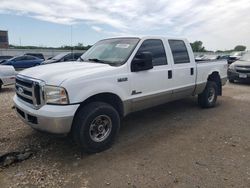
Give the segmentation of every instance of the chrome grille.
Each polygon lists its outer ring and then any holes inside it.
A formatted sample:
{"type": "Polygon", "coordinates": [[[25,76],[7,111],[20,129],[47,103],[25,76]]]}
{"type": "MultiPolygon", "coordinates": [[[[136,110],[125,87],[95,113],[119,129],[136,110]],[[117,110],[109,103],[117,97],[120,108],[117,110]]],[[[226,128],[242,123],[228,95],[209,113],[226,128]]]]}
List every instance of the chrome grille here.
{"type": "Polygon", "coordinates": [[[236,71],[240,73],[250,73],[250,66],[236,66],[236,71]]]}
{"type": "Polygon", "coordinates": [[[42,83],[43,83],[42,81],[33,79],[18,75],[16,78],[16,86],[15,84],[16,89],[16,93],[19,98],[27,103],[31,106],[35,108],[39,108],[40,107],[44,104],[43,102],[42,83]]]}

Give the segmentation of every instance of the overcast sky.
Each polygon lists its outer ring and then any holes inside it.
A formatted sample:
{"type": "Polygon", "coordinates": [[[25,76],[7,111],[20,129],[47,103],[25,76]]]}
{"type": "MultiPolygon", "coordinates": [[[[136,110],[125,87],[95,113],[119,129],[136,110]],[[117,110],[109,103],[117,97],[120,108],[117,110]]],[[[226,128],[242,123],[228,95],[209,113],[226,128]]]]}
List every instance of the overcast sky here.
{"type": "Polygon", "coordinates": [[[72,26],[73,39],[73,44],[80,42],[85,44],[92,44],[102,38],[125,35],[152,35],[175,36],[187,37],[190,41],[199,40],[203,41],[206,49],[216,50],[219,49],[230,49],[239,44],[246,45],[250,50],[250,0],[148,0],[34,0],[0,0],[0,29],[5,29],[9,30],[9,37],[10,43],[28,45],[59,46],[72,43],[70,35],[72,26]]]}

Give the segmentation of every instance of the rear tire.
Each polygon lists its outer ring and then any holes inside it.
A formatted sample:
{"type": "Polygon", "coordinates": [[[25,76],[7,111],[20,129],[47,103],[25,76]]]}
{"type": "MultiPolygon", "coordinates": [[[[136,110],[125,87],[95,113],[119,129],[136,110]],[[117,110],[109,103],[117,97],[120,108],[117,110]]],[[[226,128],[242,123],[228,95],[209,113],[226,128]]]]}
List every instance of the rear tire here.
{"type": "Polygon", "coordinates": [[[111,147],[119,131],[120,127],[120,118],[118,112],[110,105],[106,103],[100,102],[92,102],[81,108],[76,115],[73,126],[72,131],[74,139],[80,146],[84,152],[89,153],[95,153],[103,151],[111,147]]]}
{"type": "Polygon", "coordinates": [[[231,83],[235,83],[234,79],[229,79],[230,84],[231,83]]]}
{"type": "Polygon", "coordinates": [[[215,106],[216,104],[218,93],[218,87],[216,83],[212,81],[208,81],[206,87],[202,93],[198,95],[198,104],[203,108],[211,108],[215,106]]]}

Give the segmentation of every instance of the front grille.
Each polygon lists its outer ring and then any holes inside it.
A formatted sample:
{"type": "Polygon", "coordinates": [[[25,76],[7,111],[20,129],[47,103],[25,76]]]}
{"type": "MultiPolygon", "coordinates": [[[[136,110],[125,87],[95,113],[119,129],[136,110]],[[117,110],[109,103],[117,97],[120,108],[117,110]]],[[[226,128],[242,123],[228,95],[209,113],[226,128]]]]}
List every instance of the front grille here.
{"type": "Polygon", "coordinates": [[[236,71],[240,73],[250,73],[250,66],[236,66],[236,71]]]}
{"type": "Polygon", "coordinates": [[[16,93],[18,97],[19,98],[27,103],[28,103],[36,108],[40,107],[42,104],[43,100],[41,88],[41,81],[28,78],[18,75],[16,78],[16,93]]]}

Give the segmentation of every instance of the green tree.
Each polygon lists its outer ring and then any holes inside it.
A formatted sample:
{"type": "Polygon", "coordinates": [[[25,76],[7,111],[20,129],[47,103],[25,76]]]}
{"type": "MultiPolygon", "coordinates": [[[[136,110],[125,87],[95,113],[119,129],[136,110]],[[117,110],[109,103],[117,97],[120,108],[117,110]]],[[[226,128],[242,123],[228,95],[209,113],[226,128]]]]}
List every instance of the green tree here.
{"type": "Polygon", "coordinates": [[[203,42],[201,41],[196,41],[192,43],[191,42],[191,46],[194,52],[205,52],[206,50],[204,46],[203,47],[203,42]]]}
{"type": "Polygon", "coordinates": [[[234,51],[245,51],[246,50],[246,46],[242,45],[237,45],[234,49],[234,51]]]}

